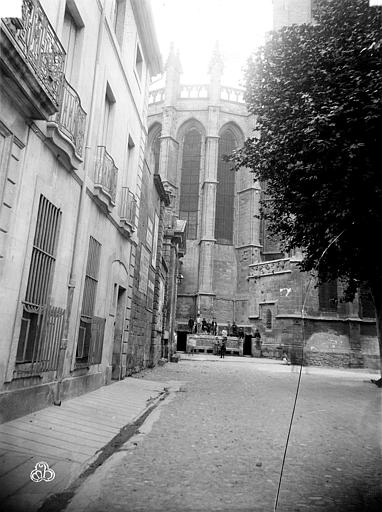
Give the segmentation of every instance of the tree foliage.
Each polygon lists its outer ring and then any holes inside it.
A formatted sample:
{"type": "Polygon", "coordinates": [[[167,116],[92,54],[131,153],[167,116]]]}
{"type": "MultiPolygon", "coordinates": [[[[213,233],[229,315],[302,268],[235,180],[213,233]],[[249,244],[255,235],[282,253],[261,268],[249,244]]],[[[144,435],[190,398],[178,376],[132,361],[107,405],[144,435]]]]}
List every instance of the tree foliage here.
{"type": "Polygon", "coordinates": [[[246,73],[246,99],[249,111],[256,116],[256,132],[233,157],[235,169],[245,166],[252,169],[256,179],[266,184],[271,206],[265,213],[272,231],[282,239],[284,251],[299,247],[304,249],[303,271],[314,269],[324,251],[333,239],[342,234],[326,253],[318,270],[321,281],[342,277],[347,283],[350,297],[360,282],[368,283],[373,290],[378,282],[382,291],[382,257],[378,250],[378,239],[382,234],[382,61],[381,39],[382,14],[380,8],[370,8],[368,0],[318,0],[313,24],[293,25],[272,33],[264,47],[250,58],[246,73]]]}

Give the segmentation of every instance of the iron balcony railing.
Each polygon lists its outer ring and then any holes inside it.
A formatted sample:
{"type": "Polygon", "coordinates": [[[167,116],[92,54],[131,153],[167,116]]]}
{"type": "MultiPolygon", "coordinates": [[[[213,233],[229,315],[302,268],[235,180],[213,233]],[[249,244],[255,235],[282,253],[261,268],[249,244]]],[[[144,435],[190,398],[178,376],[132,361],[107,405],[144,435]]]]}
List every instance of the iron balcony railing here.
{"type": "Polygon", "coordinates": [[[65,51],[38,0],[23,0],[22,7],[22,21],[21,25],[15,18],[5,18],[3,21],[8,33],[14,41],[17,49],[21,52],[26,61],[33,69],[40,82],[55,105],[58,107],[61,93],[65,55],[65,51]]]}
{"type": "Polygon", "coordinates": [[[101,187],[102,191],[107,194],[112,202],[115,203],[116,195],[117,178],[117,174],[118,170],[112,157],[108,153],[105,146],[97,146],[97,154],[95,174],[94,182],[95,186],[101,187]]]}
{"type": "Polygon", "coordinates": [[[121,194],[121,200],[119,210],[119,215],[121,220],[129,224],[134,228],[135,226],[135,218],[136,214],[137,202],[134,194],[130,191],[128,187],[122,187],[121,194]]]}
{"type": "Polygon", "coordinates": [[[74,146],[76,154],[81,157],[83,153],[86,119],[86,113],[82,107],[80,99],[78,94],[72,86],[64,78],[61,103],[58,111],[54,116],[54,122],[56,122],[61,132],[70,139],[74,146]]]}

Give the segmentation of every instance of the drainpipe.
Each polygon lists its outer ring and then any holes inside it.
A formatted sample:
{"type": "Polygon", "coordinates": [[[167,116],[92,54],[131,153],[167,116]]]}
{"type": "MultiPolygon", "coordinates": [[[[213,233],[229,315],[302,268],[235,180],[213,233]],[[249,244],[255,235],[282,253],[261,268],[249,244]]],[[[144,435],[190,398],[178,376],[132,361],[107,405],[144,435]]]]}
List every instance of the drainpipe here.
{"type": "Polygon", "coordinates": [[[77,263],[83,255],[80,252],[81,248],[80,239],[80,228],[84,222],[84,216],[86,193],[86,180],[89,173],[89,159],[91,147],[91,136],[93,129],[95,115],[96,91],[96,85],[98,81],[100,52],[103,38],[103,28],[105,20],[105,13],[104,8],[102,5],[98,32],[98,36],[96,56],[94,70],[94,78],[92,86],[92,92],[88,126],[86,134],[86,139],[84,161],[83,169],[84,169],[83,181],[82,181],[77,215],[73,249],[71,263],[67,295],[66,312],[58,359],[56,392],[54,400],[54,405],[61,406],[61,398],[62,384],[64,376],[64,368],[68,342],[69,329],[72,312],[73,298],[77,280],[76,275],[76,271],[77,263]]]}

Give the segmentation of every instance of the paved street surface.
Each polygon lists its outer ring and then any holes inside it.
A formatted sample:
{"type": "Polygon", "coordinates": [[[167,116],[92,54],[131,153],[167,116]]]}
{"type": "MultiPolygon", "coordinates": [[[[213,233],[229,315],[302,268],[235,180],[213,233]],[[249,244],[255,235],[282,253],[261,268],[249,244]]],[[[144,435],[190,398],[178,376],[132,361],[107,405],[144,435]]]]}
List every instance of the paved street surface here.
{"type": "MultiPolygon", "coordinates": [[[[138,511],[142,512],[225,511],[273,511],[284,450],[299,374],[278,361],[228,357],[224,361],[212,356],[195,356],[177,363],[170,363],[139,375],[145,381],[186,381],[177,393],[172,393],[150,416],[138,435],[131,439],[89,477],[77,491],[66,512],[138,511]]],[[[337,370],[310,368],[303,370],[300,392],[288,449],[277,511],[367,512],[381,510],[382,485],[381,450],[381,390],[368,381],[374,375],[361,370],[337,370]]]]}
{"type": "MultiPolygon", "coordinates": [[[[134,422],[139,422],[166,394],[166,389],[172,390],[172,383],[158,382],[128,378],[61,403],[61,407],[52,406],[0,425],[0,508],[6,512],[33,512],[52,494],[64,491],[67,486],[77,481],[78,477],[92,465],[97,465],[108,456],[118,442],[128,438],[131,432],[135,432],[134,422]],[[55,478],[48,481],[32,481],[30,475],[36,464],[46,462],[55,473],[55,478]]],[[[179,383],[174,383],[175,389],[179,387],[179,383]]],[[[48,469],[48,479],[51,475],[48,469]]],[[[57,508],[55,503],[53,509],[57,508]]]]}

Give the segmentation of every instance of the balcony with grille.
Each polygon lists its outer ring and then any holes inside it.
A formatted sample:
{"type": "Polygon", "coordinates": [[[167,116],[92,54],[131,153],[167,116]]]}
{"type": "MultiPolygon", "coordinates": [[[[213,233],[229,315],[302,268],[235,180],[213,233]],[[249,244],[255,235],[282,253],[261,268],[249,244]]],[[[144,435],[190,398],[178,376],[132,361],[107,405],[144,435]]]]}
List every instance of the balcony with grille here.
{"type": "Polygon", "coordinates": [[[38,0],[23,0],[22,7],[22,18],[4,18],[0,23],[0,70],[2,77],[2,87],[20,107],[27,116],[33,119],[47,120],[58,111],[62,92],[65,51],[38,0]]]}
{"type": "Polygon", "coordinates": [[[130,236],[132,235],[136,228],[135,221],[137,202],[134,194],[130,191],[128,187],[122,187],[121,192],[119,208],[120,226],[123,232],[130,236]]]}
{"type": "Polygon", "coordinates": [[[63,161],[68,163],[68,167],[76,169],[83,160],[83,155],[86,120],[86,113],[82,107],[80,98],[77,92],[68,82],[65,77],[63,81],[62,93],[58,112],[53,116],[48,124],[47,135],[50,143],[55,146],[55,150],[59,152],[63,161]]]}
{"type": "Polygon", "coordinates": [[[113,159],[106,150],[106,146],[97,146],[97,152],[94,179],[95,197],[97,202],[100,207],[110,212],[115,205],[118,170],[113,159]]]}

